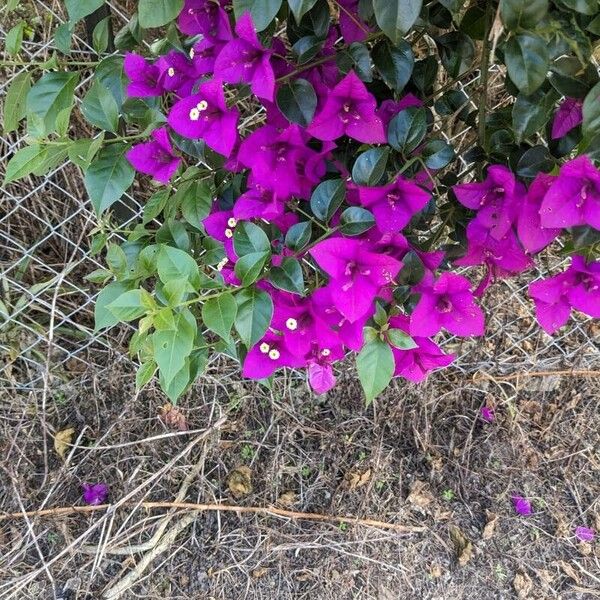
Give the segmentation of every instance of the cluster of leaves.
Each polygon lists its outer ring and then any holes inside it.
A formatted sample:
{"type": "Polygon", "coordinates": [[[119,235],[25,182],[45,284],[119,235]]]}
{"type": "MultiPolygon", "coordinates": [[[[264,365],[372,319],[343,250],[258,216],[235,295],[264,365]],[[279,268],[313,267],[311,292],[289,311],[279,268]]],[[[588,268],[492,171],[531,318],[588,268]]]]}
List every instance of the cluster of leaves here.
{"type": "MultiPolygon", "coordinates": [[[[335,279],[333,261],[347,251],[322,244],[342,239],[347,247],[389,254],[388,246],[407,244],[389,281],[374,291],[370,310],[358,318],[350,308],[331,302],[347,323],[360,325],[360,345],[344,340],[344,349],[356,349],[358,374],[369,402],[398,374],[414,380],[450,362],[429,338],[437,332],[408,322],[422,298],[431,292],[437,268],[447,269],[468,251],[468,226],[475,212],[453,192],[453,187],[482,174],[491,163],[504,165],[527,187],[541,173],[557,173],[561,164],[579,153],[600,161],[600,82],[593,59],[600,37],[600,4],[598,0],[442,0],[426,3],[412,0],[139,0],[137,12],[112,41],[110,15],[96,22],[91,35],[98,62],[71,61],[71,39],[78,22],[105,8],[103,0],[65,0],[70,21],[55,30],[56,53],[44,63],[32,64],[15,78],[5,98],[4,132],[17,130],[25,118],[28,145],[16,152],[7,166],[6,183],[30,175],[42,175],[68,159],[83,170],[85,186],[99,219],[90,251],[106,251],[106,267],[91,274],[89,280],[104,285],[96,304],[96,329],[134,320],[138,325],[129,350],[141,360],[136,382],[142,387],[158,372],[161,387],[174,401],[202,374],[211,356],[222,352],[248,365],[261,348],[279,347],[279,333],[271,333],[278,301],[294,305],[335,279]],[[264,77],[226,80],[227,110],[240,110],[244,121],[232,134],[247,139],[266,118],[276,132],[285,128],[280,119],[304,132],[307,151],[323,153],[323,167],[307,194],[298,192],[283,200],[288,218],[234,218],[237,201],[253,186],[248,177],[258,177],[259,166],[239,164],[239,138],[232,152],[216,151],[228,135],[221,129],[215,139],[179,130],[174,115],[177,105],[198,94],[211,69],[192,79],[188,90],[164,88],[157,93],[132,94],[123,54],[148,46],[151,60],[164,60],[165,70],[173,56],[189,61],[195,47],[212,35],[182,33],[181,15],[206,9],[224,16],[230,34],[247,14],[259,35],[257,50],[286,65],[277,74],[273,99],[263,96],[264,77]],[[125,194],[136,179],[132,149],[169,123],[169,140],[157,165],[166,155],[175,173],[146,200],[141,221],[127,231],[119,225],[128,210],[125,194]],[[383,140],[349,132],[330,137],[322,110],[342,81],[366,93],[378,110],[369,117],[385,129],[383,140]],[[364,197],[401,180],[415,186],[408,194],[427,193],[427,199],[395,228],[364,197]],[[71,116],[76,109],[95,130],[91,138],[71,138],[71,116]],[[210,232],[210,219],[225,213],[232,222],[229,240],[210,232]],[[462,162],[444,130],[463,132],[470,146],[460,149],[462,162]],[[317,79],[331,74],[335,79],[322,90],[317,79]],[[90,85],[81,86],[82,73],[93,71],[90,85]],[[108,242],[116,231],[127,236],[122,243],[108,242]],[[487,82],[495,77],[493,99],[487,82]]],[[[588,222],[564,229],[566,251],[595,259],[600,248],[600,232],[588,222]]],[[[333,383],[328,348],[315,339],[319,354],[296,365],[294,356],[277,365],[307,366],[313,387],[324,391],[333,383]]],[[[5,51],[17,59],[28,24],[22,19],[8,34],[5,51]]],[[[439,322],[448,332],[479,336],[479,322],[467,331],[439,322]]],[[[463,307],[475,321],[479,318],[470,296],[463,307]]],[[[441,277],[436,282],[462,289],[463,282],[441,277]]],[[[142,67],[141,85],[158,85],[142,67]]],[[[347,272],[358,262],[343,254],[347,272]]],[[[395,265],[388,263],[381,271],[389,276],[395,265]]],[[[18,11],[17,1],[11,0],[7,9],[18,11]]],[[[244,368],[256,377],[262,368],[244,368]]]]}

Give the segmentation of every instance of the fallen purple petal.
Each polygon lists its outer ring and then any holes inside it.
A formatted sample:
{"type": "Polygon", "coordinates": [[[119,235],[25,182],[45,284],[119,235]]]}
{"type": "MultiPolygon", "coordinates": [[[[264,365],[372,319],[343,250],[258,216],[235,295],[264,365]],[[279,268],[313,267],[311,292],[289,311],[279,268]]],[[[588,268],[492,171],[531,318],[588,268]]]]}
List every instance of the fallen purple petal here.
{"type": "Polygon", "coordinates": [[[92,484],[84,483],[82,484],[83,492],[83,499],[86,504],[91,505],[99,505],[105,502],[107,498],[109,490],[108,485],[103,483],[92,484]]]}

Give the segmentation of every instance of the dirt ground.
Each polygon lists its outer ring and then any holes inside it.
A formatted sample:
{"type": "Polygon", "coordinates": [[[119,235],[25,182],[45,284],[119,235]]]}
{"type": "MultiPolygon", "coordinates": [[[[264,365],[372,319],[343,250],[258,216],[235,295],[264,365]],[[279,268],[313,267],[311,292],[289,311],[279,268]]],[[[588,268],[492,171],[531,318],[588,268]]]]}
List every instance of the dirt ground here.
{"type": "Polygon", "coordinates": [[[6,390],[2,402],[0,451],[3,456],[0,493],[3,512],[81,505],[81,482],[107,482],[111,501],[122,505],[112,512],[10,518],[0,521],[0,598],[62,598],[71,600],[100,598],[253,599],[539,598],[584,599],[600,596],[600,545],[579,542],[574,535],[575,526],[600,527],[598,380],[577,377],[512,379],[508,381],[474,380],[453,369],[435,375],[421,387],[398,382],[368,410],[353,375],[342,376],[336,393],[316,398],[293,373],[276,381],[273,391],[237,380],[232,363],[213,363],[206,378],[180,402],[177,413],[163,413],[164,397],[153,387],[136,395],[130,366],[122,359],[97,372],[83,373],[62,382],[51,380],[46,391],[18,397],[6,390]],[[344,517],[329,523],[251,513],[152,509],[137,506],[142,501],[174,501],[266,507],[344,517]],[[516,515],[509,499],[514,492],[533,499],[534,515],[527,517],[516,515]],[[354,524],[349,517],[368,518],[423,530],[411,532],[354,524]],[[52,435],[71,427],[75,430],[63,461],[56,451],[52,435]],[[487,424],[477,416],[483,403],[496,407],[496,421],[487,424]],[[132,588],[123,587],[137,573],[132,588]]]}

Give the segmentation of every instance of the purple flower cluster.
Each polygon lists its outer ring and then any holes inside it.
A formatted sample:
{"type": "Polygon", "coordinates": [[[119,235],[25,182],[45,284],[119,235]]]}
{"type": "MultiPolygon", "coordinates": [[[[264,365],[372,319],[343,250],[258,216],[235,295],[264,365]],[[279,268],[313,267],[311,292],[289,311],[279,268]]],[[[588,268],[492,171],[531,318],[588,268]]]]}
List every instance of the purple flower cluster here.
{"type": "MultiPolygon", "coordinates": [[[[449,365],[455,357],[444,353],[431,338],[443,330],[457,336],[483,336],[485,329],[484,314],[475,299],[493,277],[517,274],[533,265],[531,256],[548,245],[566,228],[586,224],[600,229],[600,173],[586,156],[565,163],[558,176],[539,175],[527,189],[504,165],[490,166],[485,181],[456,185],[453,189],[460,204],[476,213],[467,228],[467,252],[456,265],[486,265],[489,276],[479,290],[473,291],[469,279],[451,272],[437,273],[445,253],[425,251],[402,233],[412,219],[430,203],[429,173],[418,173],[412,180],[399,174],[370,186],[354,184],[334,153],[352,140],[361,144],[386,144],[389,121],[404,108],[423,104],[413,95],[379,102],[353,70],[342,74],[332,59],[299,66],[286,58],[286,47],[276,38],[267,47],[259,38],[249,13],[243,14],[232,28],[227,0],[186,0],[178,21],[179,30],[196,39],[188,55],[175,49],[152,63],[135,53],[126,55],[124,69],[129,81],[126,94],[135,97],[163,96],[168,110],[166,124],[152,132],[152,140],[133,146],[126,156],[137,170],[167,184],[183,162],[171,144],[170,133],[200,141],[225,158],[225,170],[243,175],[241,194],[225,211],[218,198],[202,224],[206,234],[223,244],[226,258],[218,266],[227,286],[241,286],[234,267],[239,259],[232,238],[240,220],[272,225],[282,236],[302,218],[297,204],[310,199],[317,185],[333,176],[346,182],[345,204],[369,210],[376,224],[361,235],[343,235],[341,207],[330,216],[329,235],[309,243],[305,250],[295,252],[283,246],[280,239],[272,242],[272,266],[279,266],[288,255],[309,263],[320,275],[306,296],[278,289],[264,279],[256,284],[273,299],[272,321],[263,337],[247,351],[242,374],[262,380],[281,367],[306,368],[312,389],[321,394],[336,384],[332,366],[350,350],[359,352],[364,345],[363,330],[375,315],[377,300],[390,307],[387,327],[401,330],[415,342],[411,349],[392,348],[396,375],[418,383],[432,370],[449,365]],[[292,82],[297,73],[315,89],[315,114],[305,127],[287,120],[276,102],[279,86],[292,82]],[[408,254],[419,258],[425,272],[417,284],[409,286],[414,308],[405,315],[394,298],[408,254]],[[238,83],[247,85],[252,94],[250,101],[262,105],[256,125],[243,124],[234,99],[238,83]]],[[[575,257],[568,272],[530,286],[541,324],[548,331],[554,331],[566,321],[572,308],[600,317],[600,265],[575,257]]],[[[335,58],[334,43],[340,35],[348,43],[366,39],[370,29],[358,18],[358,0],[340,0],[342,10],[338,27],[323,43],[322,56],[335,58]]],[[[571,114],[576,107],[564,104],[560,110],[571,114]]]]}
{"type": "MultiPolygon", "coordinates": [[[[489,275],[481,291],[492,277],[519,273],[534,265],[531,256],[539,252],[555,240],[566,228],[586,225],[600,230],[600,172],[587,156],[583,155],[564,163],[557,176],[540,173],[526,189],[505,166],[491,165],[485,181],[456,185],[453,191],[462,205],[475,211],[475,216],[467,228],[467,254],[454,263],[458,265],[486,265],[489,275]]],[[[531,283],[528,294],[534,299],[537,318],[542,328],[550,334],[554,333],[568,321],[572,308],[595,318],[600,317],[600,261],[587,261],[581,256],[574,256],[567,270],[548,279],[531,283]]]]}

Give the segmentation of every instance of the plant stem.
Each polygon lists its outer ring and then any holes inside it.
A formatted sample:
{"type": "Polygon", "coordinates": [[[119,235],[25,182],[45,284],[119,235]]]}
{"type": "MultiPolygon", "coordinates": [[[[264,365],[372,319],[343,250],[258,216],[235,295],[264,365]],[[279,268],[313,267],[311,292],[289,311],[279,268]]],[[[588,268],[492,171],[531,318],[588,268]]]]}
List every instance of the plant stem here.
{"type": "Polygon", "coordinates": [[[485,148],[486,140],[486,120],[487,102],[488,98],[487,93],[489,69],[490,47],[490,42],[489,38],[491,26],[491,18],[492,14],[490,9],[493,4],[488,2],[486,6],[485,17],[485,31],[483,41],[481,68],[480,74],[481,80],[481,94],[479,104],[478,130],[479,144],[482,148],[485,148]]]}

